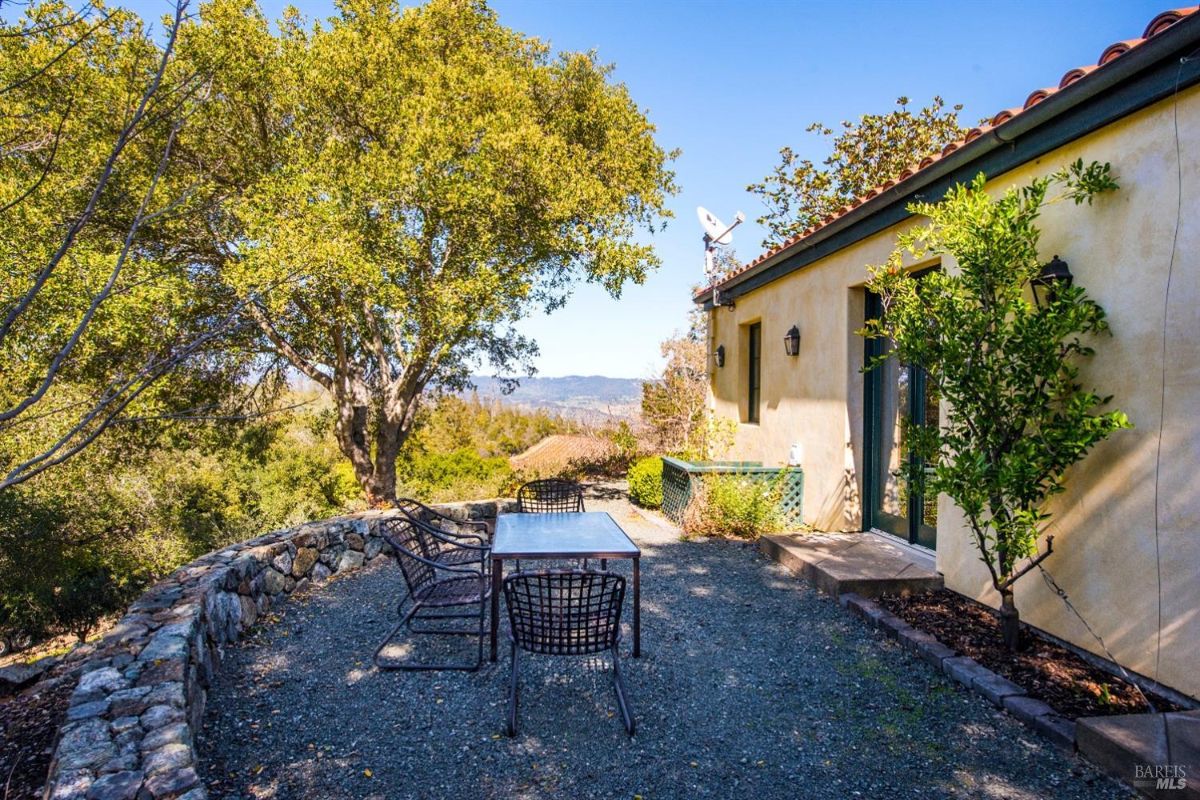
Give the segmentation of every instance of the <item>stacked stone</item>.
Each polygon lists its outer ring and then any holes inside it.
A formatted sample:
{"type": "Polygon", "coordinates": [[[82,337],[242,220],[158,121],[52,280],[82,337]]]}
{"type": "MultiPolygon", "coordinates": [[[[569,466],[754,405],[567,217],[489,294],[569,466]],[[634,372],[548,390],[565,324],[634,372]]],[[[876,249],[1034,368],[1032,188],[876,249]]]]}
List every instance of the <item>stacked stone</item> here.
{"type": "MultiPolygon", "coordinates": [[[[380,533],[380,524],[396,512],[372,512],[307,524],[270,534],[211,553],[175,571],[131,605],[125,617],[104,638],[80,651],[79,681],[71,698],[49,775],[45,796],[48,800],[205,800],[207,793],[198,776],[193,733],[202,721],[207,690],[220,664],[220,646],[237,639],[274,605],[305,585],[324,582],[336,573],[355,569],[392,552],[380,533]]],[[[497,503],[485,502],[438,507],[442,512],[458,520],[495,518],[497,503]]]]}

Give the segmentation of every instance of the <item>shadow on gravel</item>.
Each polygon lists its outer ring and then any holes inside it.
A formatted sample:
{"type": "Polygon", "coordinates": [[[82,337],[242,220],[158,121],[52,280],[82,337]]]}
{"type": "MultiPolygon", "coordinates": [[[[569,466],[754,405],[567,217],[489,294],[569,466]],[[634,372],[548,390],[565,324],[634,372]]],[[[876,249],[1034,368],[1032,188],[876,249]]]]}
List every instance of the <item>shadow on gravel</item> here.
{"type": "MultiPolygon", "coordinates": [[[[1074,757],[1063,755],[1010,719],[952,684],[743,544],[716,542],[643,543],[643,659],[629,658],[631,609],[627,598],[623,663],[639,733],[627,738],[619,720],[607,658],[522,658],[521,732],[514,740],[502,735],[509,665],[502,632],[499,662],[474,673],[380,673],[371,664],[371,652],[393,624],[402,586],[397,567],[384,563],[347,576],[292,602],[248,639],[226,650],[224,668],[212,691],[199,746],[205,780],[213,798],[634,798],[928,798],[932,797],[1115,798],[1130,794],[1074,757]]],[[[628,562],[610,562],[610,567],[629,574],[628,562]]]]}

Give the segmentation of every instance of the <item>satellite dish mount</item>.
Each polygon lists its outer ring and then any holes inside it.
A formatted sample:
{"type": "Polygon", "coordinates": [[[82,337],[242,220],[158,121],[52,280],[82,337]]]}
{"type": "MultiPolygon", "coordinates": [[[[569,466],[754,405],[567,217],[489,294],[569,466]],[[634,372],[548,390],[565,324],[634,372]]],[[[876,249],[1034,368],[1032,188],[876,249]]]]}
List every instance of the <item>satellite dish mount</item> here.
{"type": "MultiPolygon", "coordinates": [[[[726,226],[722,221],[702,206],[697,208],[697,215],[704,232],[703,238],[705,253],[705,277],[708,284],[714,284],[718,278],[715,260],[715,254],[717,246],[727,246],[732,244],[732,231],[745,220],[744,212],[738,211],[735,216],[735,222],[731,225],[726,226]]],[[[714,287],[713,294],[713,306],[726,305],[733,308],[733,300],[722,303],[719,300],[718,292],[714,287]]]]}

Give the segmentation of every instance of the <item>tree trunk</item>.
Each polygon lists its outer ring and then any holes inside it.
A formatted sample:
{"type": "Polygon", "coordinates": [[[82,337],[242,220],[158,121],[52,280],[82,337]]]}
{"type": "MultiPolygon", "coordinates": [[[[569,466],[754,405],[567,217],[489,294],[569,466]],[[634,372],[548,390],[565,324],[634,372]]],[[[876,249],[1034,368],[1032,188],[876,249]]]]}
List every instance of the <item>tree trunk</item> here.
{"type": "Polygon", "coordinates": [[[373,508],[385,507],[395,500],[394,458],[392,464],[392,480],[390,485],[380,481],[368,441],[368,430],[369,414],[367,405],[355,402],[347,394],[336,397],[338,414],[335,426],[335,436],[340,450],[351,462],[357,479],[364,492],[368,504],[373,508]]]}
{"type": "Polygon", "coordinates": [[[391,420],[385,419],[379,421],[376,437],[374,481],[377,493],[385,505],[393,505],[396,498],[396,463],[404,437],[399,424],[391,420]]]}
{"type": "Polygon", "coordinates": [[[1020,645],[1020,624],[1019,613],[1015,605],[1013,592],[1011,588],[1001,590],[1000,622],[1003,642],[1010,652],[1016,652],[1020,645]]]}

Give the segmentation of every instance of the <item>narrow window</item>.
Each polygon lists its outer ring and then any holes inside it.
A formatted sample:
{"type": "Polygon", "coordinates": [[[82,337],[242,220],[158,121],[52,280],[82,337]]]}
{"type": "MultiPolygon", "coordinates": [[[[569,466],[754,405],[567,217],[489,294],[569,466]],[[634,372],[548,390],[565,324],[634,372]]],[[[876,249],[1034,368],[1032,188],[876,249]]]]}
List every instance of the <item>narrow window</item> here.
{"type": "Polygon", "coordinates": [[[747,421],[751,423],[758,423],[760,419],[761,369],[761,323],[755,323],[749,326],[748,355],[748,398],[747,421]]]}

